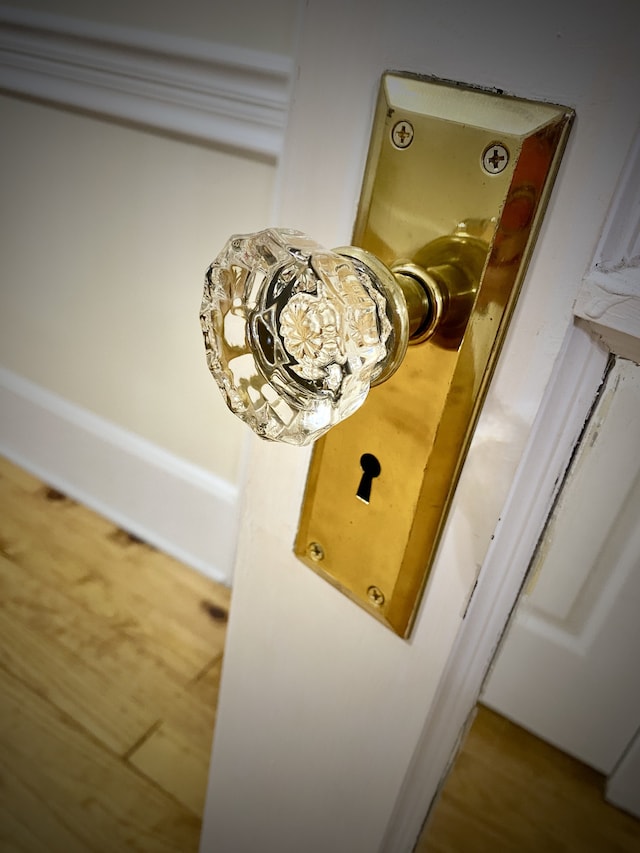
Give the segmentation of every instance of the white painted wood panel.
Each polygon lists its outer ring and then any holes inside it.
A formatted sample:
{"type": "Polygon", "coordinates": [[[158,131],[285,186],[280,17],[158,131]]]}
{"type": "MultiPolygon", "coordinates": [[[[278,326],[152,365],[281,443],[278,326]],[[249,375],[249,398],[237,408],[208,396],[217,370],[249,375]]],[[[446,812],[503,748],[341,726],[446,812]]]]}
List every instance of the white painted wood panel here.
{"type": "MultiPolygon", "coordinates": [[[[477,587],[489,591],[496,576],[516,581],[501,609],[509,612],[531,553],[517,551],[518,529],[499,526],[502,511],[559,353],[573,325],[573,306],[582,276],[591,259],[638,121],[628,106],[636,102],[640,65],[628,4],[614,3],[605,19],[576,14],[573,7],[544,0],[533,7],[505,6],[497,20],[483,4],[386,0],[342,4],[329,0],[309,0],[298,55],[297,80],[282,169],[277,224],[303,228],[328,245],[345,244],[352,228],[380,72],[392,67],[501,89],[574,106],[579,116],[463,476],[411,640],[400,640],[295,560],[292,550],[309,453],[253,441],[201,851],[272,849],[284,853],[365,853],[410,850],[460,731],[443,728],[439,742],[432,740],[432,713],[444,706],[438,690],[464,623],[471,592],[490,548],[500,562],[486,565],[492,576],[477,587]],[[418,800],[404,808],[416,758],[432,773],[418,800]]],[[[449,692],[487,667],[484,657],[467,673],[460,666],[450,674],[449,692]]],[[[507,617],[484,619],[491,649],[507,617]]],[[[525,479],[511,509],[531,505],[532,495],[525,479]]],[[[473,607],[468,611],[478,613],[476,628],[490,609],[473,607]]],[[[550,456],[558,436],[548,435],[550,456]]]]}
{"type": "Polygon", "coordinates": [[[540,545],[531,578],[483,694],[484,702],[557,746],[607,774],[612,771],[640,725],[640,670],[636,664],[640,640],[640,622],[637,617],[640,600],[640,483],[640,367],[627,360],[617,359],[611,370],[540,545]]]}

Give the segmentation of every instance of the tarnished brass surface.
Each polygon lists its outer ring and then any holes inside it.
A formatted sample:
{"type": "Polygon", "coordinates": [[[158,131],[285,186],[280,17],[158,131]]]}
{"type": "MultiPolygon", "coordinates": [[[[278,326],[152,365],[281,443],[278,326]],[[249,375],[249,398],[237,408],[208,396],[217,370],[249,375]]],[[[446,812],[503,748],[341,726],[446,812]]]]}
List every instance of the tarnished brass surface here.
{"type": "Polygon", "coordinates": [[[456,240],[473,245],[482,274],[475,294],[459,293],[449,321],[423,343],[409,347],[403,363],[390,380],[372,390],[362,408],[315,444],[295,548],[300,559],[401,636],[409,634],[426,581],[472,432],[507,326],[570,127],[573,111],[556,105],[536,103],[416,77],[386,73],[382,81],[352,244],[375,254],[389,267],[414,263],[451,279],[451,263],[465,265],[469,258],[452,258],[456,240]],[[356,496],[364,473],[360,460],[365,453],[378,459],[380,473],[372,480],[369,503],[356,496]],[[493,143],[498,144],[495,169],[505,164],[498,156],[505,148],[509,156],[507,166],[496,175],[489,172],[493,143]],[[322,549],[322,559],[311,559],[310,543],[322,549]],[[469,320],[463,304],[475,299],[469,320]]]}

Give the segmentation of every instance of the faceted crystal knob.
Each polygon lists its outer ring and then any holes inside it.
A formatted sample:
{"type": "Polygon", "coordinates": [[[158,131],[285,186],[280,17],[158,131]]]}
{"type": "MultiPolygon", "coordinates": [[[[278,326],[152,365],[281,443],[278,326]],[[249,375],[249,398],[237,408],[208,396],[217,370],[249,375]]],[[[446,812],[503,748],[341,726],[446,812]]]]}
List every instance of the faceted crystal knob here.
{"type": "Polygon", "coordinates": [[[254,234],[233,236],[207,271],[201,316],[208,365],[231,410],[263,438],[298,445],[310,444],[334,425],[353,413],[364,401],[371,386],[387,380],[402,362],[409,342],[420,343],[439,333],[441,346],[454,340],[470,311],[488,247],[481,240],[461,231],[428,243],[412,261],[396,261],[390,269],[371,253],[352,246],[329,251],[300,231],[269,229],[254,234]]]}
{"type": "Polygon", "coordinates": [[[201,316],[208,365],[231,410],[263,438],[298,445],[309,444],[362,405],[371,385],[391,374],[404,355],[409,337],[407,308],[393,274],[372,255],[356,248],[329,251],[299,231],[268,229],[254,234],[233,236],[207,271],[201,316]]]}

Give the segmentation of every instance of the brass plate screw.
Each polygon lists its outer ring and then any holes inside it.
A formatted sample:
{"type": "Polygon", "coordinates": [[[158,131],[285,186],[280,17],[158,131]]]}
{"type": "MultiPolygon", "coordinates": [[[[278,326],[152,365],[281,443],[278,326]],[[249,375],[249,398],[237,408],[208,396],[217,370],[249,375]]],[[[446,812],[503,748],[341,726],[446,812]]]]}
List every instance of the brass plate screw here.
{"type": "Polygon", "coordinates": [[[314,541],[309,544],[307,551],[309,556],[313,561],[318,562],[322,561],[325,555],[324,550],[320,543],[314,541]]]}
{"type": "Polygon", "coordinates": [[[369,600],[377,607],[382,607],[385,601],[385,597],[382,591],[376,586],[373,585],[368,588],[367,593],[369,600]]]}
{"type": "Polygon", "coordinates": [[[491,143],[484,151],[482,157],[482,164],[485,171],[490,174],[495,175],[500,174],[507,166],[510,158],[509,153],[506,147],[500,143],[491,143]]]}
{"type": "Polygon", "coordinates": [[[411,123],[405,120],[401,120],[394,125],[391,134],[392,141],[395,147],[399,149],[407,149],[411,144],[414,137],[414,129],[411,123]]]}

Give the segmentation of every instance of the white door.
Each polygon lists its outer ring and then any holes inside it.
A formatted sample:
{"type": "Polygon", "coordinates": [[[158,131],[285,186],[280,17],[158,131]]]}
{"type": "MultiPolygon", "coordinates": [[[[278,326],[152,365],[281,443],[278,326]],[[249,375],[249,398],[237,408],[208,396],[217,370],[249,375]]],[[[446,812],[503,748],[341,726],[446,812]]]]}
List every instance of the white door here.
{"type": "Polygon", "coordinates": [[[640,622],[638,615],[640,592],[640,367],[630,360],[617,359],[611,369],[542,541],[528,583],[481,698],[491,707],[608,776],[612,774],[640,727],[640,622]]]}
{"type": "Polygon", "coordinates": [[[387,69],[413,71],[574,106],[578,116],[512,324],[455,497],[454,504],[411,638],[400,639],[295,560],[292,550],[309,456],[307,451],[250,441],[244,508],[201,851],[360,852],[410,850],[453,749],[461,725],[474,702],[499,633],[511,607],[548,506],[523,514],[524,536],[517,517],[537,501],[541,483],[549,500],[557,473],[565,465],[594,392],[592,385],[607,359],[585,332],[572,330],[574,300],[591,259],[636,127],[640,56],[636,50],[638,7],[622,1],[601,5],[571,2],[489,5],[466,0],[456,3],[409,0],[339,3],[329,0],[308,0],[300,33],[297,74],[275,224],[303,229],[327,245],[343,245],[350,237],[380,74],[387,69]],[[583,378],[571,383],[572,410],[555,425],[552,440],[533,421],[551,411],[544,393],[558,361],[561,377],[579,368],[557,360],[567,340],[579,353],[583,378]],[[539,477],[522,476],[546,453],[539,477]],[[518,501],[506,495],[524,489],[518,501]]]}

